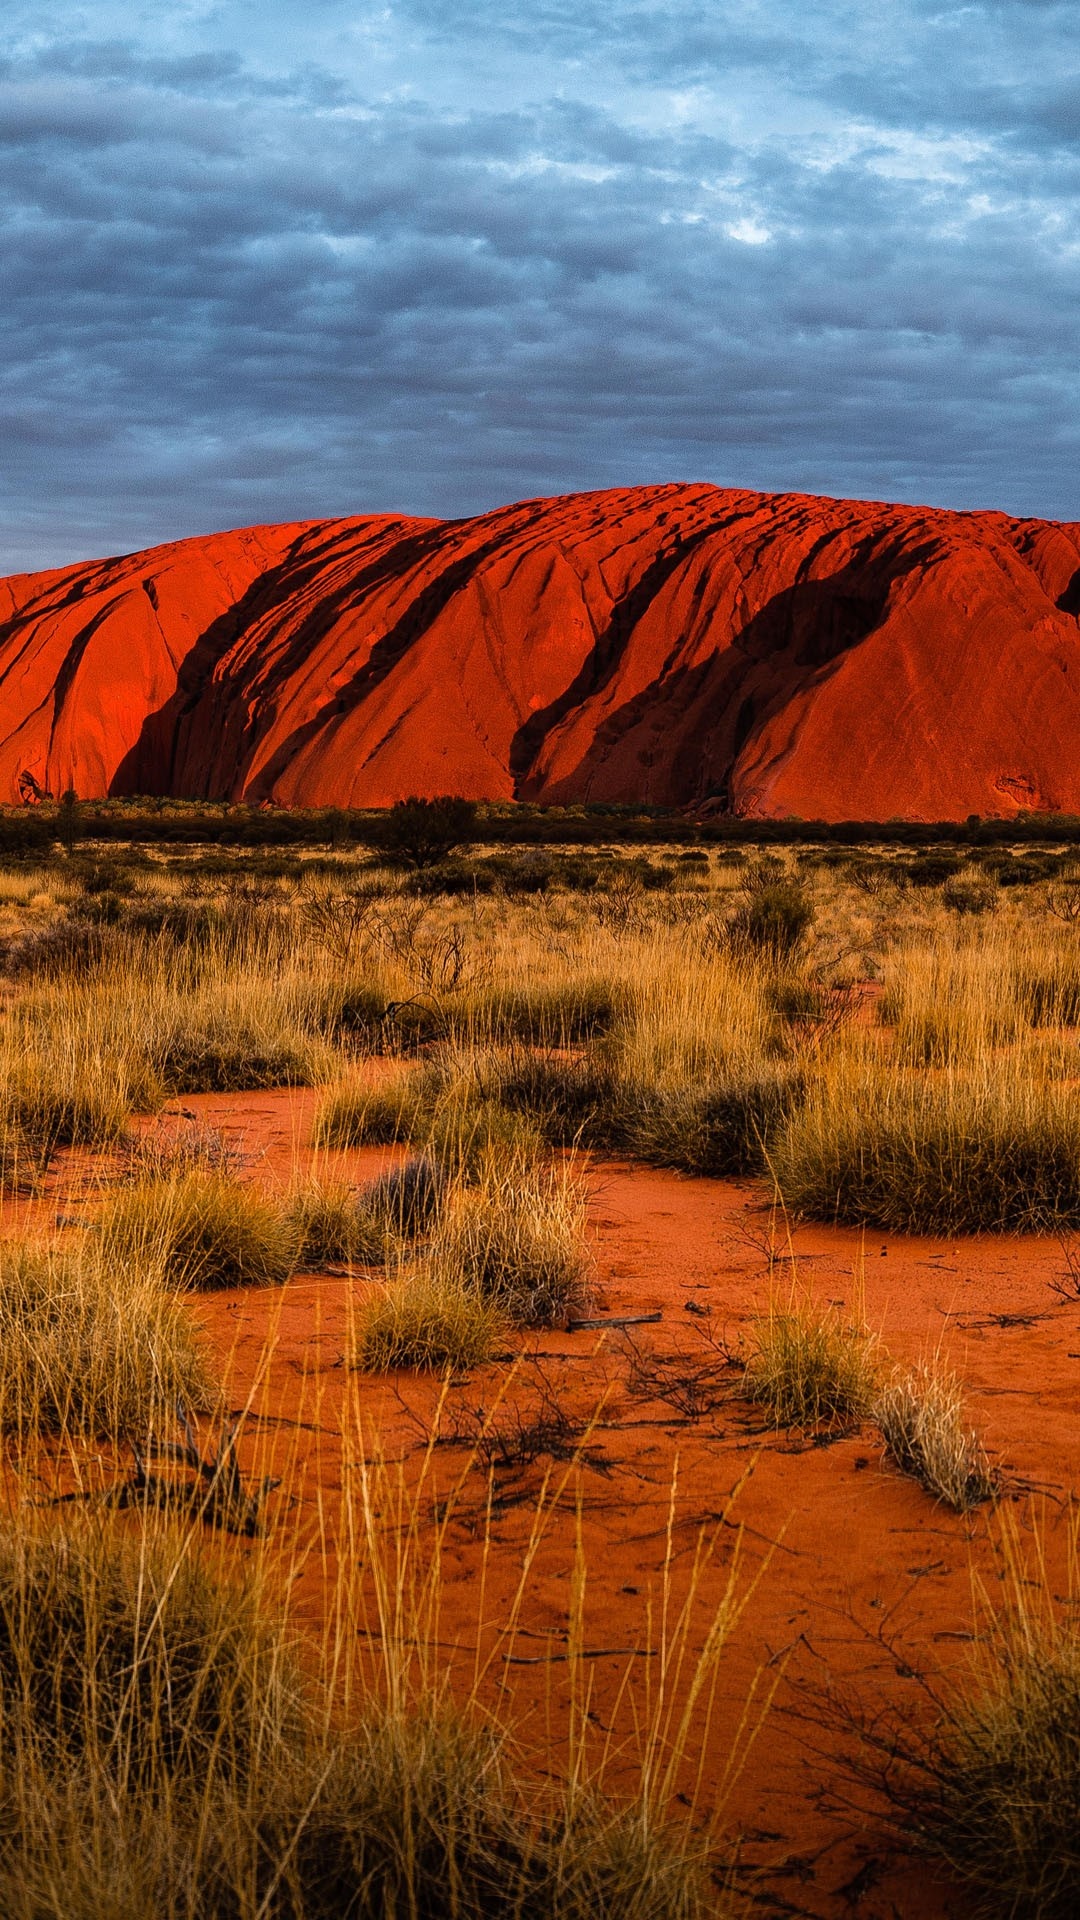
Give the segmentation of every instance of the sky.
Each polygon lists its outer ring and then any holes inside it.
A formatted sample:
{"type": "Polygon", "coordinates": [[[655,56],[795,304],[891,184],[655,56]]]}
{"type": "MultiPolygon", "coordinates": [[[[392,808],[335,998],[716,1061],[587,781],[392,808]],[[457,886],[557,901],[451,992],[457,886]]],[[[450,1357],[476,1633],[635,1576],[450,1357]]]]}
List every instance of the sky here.
{"type": "Polygon", "coordinates": [[[239,0],[5,1],[0,36],[0,572],[36,568],[229,526],[380,510],[458,517],[538,494],[679,479],[1080,519],[1080,47],[1076,0],[239,0]]]}

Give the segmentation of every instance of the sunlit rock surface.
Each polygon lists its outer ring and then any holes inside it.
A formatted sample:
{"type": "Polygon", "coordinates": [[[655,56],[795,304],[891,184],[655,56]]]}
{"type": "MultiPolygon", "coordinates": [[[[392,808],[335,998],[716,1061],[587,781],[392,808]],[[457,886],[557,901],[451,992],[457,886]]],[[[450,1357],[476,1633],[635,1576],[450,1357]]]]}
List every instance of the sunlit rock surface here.
{"type": "Polygon", "coordinates": [[[454,792],[476,797],[703,804],[748,815],[836,818],[947,817],[1080,807],[1080,525],[674,484],[534,500],[455,523],[374,516],[227,532],[0,583],[0,799],[16,799],[24,772],[53,794],[170,794],[320,806],[381,805],[412,793],[454,792]]]}

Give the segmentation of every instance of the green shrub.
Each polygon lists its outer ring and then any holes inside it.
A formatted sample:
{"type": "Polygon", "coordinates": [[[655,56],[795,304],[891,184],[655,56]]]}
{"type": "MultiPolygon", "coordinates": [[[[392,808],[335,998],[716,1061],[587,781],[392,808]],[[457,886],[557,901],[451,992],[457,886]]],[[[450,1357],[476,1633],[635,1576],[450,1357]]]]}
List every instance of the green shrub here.
{"type": "Polygon", "coordinates": [[[302,1036],[284,1038],[241,1027],[223,1017],[222,1022],[199,1029],[180,1021],[153,1047],[151,1058],[168,1094],[239,1091],[281,1086],[310,1084],[312,1077],[312,1049],[302,1036]]]}
{"type": "Polygon", "coordinates": [[[82,1057],[24,1057],[11,1069],[0,1087],[0,1111],[7,1126],[33,1144],[45,1158],[60,1146],[106,1147],[123,1135],[134,1107],[157,1104],[161,1089],[146,1077],[130,1078],[124,1061],[104,1054],[96,1058],[89,1054],[82,1057]]]}
{"type": "Polygon", "coordinates": [[[496,1098],[477,1097],[473,1092],[470,1097],[444,1100],[435,1110],[426,1134],[420,1138],[437,1161],[453,1175],[465,1180],[481,1179],[490,1169],[507,1165],[529,1164],[540,1156],[544,1144],[539,1129],[527,1116],[511,1111],[496,1098]]]}
{"type": "Polygon", "coordinates": [[[447,1037],[460,1010],[454,1001],[436,1000],[426,996],[395,1000],[383,990],[367,983],[347,983],[330,995],[327,1014],[330,1031],[345,1035],[371,1054],[415,1052],[424,1046],[447,1037]]]}
{"type": "Polygon", "coordinates": [[[449,854],[472,843],[476,832],[477,810],[474,802],[455,796],[446,795],[433,798],[412,797],[395,803],[381,821],[377,836],[378,849],[389,862],[415,868],[426,868],[446,859],[449,854]]]}
{"type": "Polygon", "coordinates": [[[594,1053],[571,1059],[516,1050],[490,1064],[492,1083],[502,1104],[515,1112],[530,1115],[549,1144],[560,1147],[577,1146],[614,1150],[626,1147],[633,1116],[633,1095],[613,1063],[594,1053]]]}
{"type": "Polygon", "coordinates": [[[992,884],[956,877],[949,880],[943,890],[943,901],[946,907],[960,915],[978,915],[992,911],[996,903],[996,889],[992,884]]]}

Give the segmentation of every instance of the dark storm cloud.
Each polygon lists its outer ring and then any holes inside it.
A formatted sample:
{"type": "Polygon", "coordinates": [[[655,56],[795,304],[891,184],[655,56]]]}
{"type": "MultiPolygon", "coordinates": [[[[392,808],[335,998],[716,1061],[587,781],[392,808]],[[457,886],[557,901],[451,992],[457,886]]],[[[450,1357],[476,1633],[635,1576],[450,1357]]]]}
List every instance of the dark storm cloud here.
{"type": "Polygon", "coordinates": [[[379,508],[455,514],[540,491],[685,477],[1077,516],[1078,74],[1067,7],[1007,0],[962,7],[829,0],[818,7],[538,3],[518,13],[480,0],[365,8],[324,0],[299,51],[288,38],[291,8],[214,8],[136,38],[119,9],[98,7],[99,37],[74,8],[26,18],[0,69],[0,421],[6,565],[31,565],[239,522],[379,508]]]}

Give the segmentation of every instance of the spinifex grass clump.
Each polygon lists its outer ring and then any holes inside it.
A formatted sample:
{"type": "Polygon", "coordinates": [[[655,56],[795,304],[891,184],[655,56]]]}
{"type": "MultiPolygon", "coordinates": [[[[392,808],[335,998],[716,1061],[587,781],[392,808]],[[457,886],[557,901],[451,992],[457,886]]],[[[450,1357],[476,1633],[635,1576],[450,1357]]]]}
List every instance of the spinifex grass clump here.
{"type": "Polygon", "coordinates": [[[313,1143],[319,1147],[337,1148],[404,1143],[421,1135],[431,1124],[431,1097],[422,1069],[413,1068],[376,1084],[361,1078],[346,1080],[328,1090],[317,1111],[313,1128],[313,1143]]]}
{"type": "Polygon", "coordinates": [[[299,1034],[294,1037],[266,1036],[257,1031],[238,1031],[227,1020],[195,1032],[179,1022],[176,1030],[160,1038],[154,1048],[154,1060],[166,1092],[171,1095],[202,1092],[219,1092],[307,1084],[313,1079],[312,1048],[299,1034]]]}
{"type": "Polygon", "coordinates": [[[156,1419],[179,1401],[196,1410],[211,1400],[211,1372],[185,1308],[164,1291],[153,1270],[112,1261],[101,1263],[93,1246],[62,1252],[20,1241],[0,1242],[0,1431],[24,1435],[34,1432],[144,1438],[156,1419]]]}
{"type": "Polygon", "coordinates": [[[804,1106],[794,1114],[769,1156],[784,1205],[804,1217],[917,1233],[1036,1232],[1080,1224],[1080,1106],[1073,1091],[1030,1070],[1023,1054],[971,1073],[903,1074],[869,1053],[840,1063],[820,1081],[804,1106]]]}
{"type": "Polygon", "coordinates": [[[825,1309],[794,1295],[784,1304],[773,1302],[767,1314],[752,1325],[742,1389],[776,1427],[844,1429],[859,1424],[871,1412],[876,1379],[875,1344],[862,1326],[843,1321],[833,1309],[825,1309]]]}
{"type": "Polygon", "coordinates": [[[0,1710],[6,1767],[34,1762],[46,1772],[82,1767],[89,1776],[108,1773],[118,1788],[155,1793],[170,1779],[184,1779],[204,1791],[207,1772],[219,1782],[249,1768],[260,1746],[284,1736],[292,1712],[279,1640],[262,1626],[253,1587],[217,1581],[169,1536],[120,1537],[103,1521],[86,1520],[64,1530],[7,1525],[0,1533],[0,1710]]]}
{"type": "Polygon", "coordinates": [[[154,1078],[128,1072],[129,1061],[107,1049],[80,1048],[76,1051],[59,1045],[50,1050],[10,1054],[0,1064],[0,1117],[4,1126],[20,1134],[45,1159],[57,1148],[72,1145],[98,1148],[111,1145],[122,1136],[134,1107],[156,1105],[161,1091],[154,1078]]]}
{"type": "Polygon", "coordinates": [[[631,1151],[648,1160],[705,1175],[740,1175],[763,1170],[771,1140],[798,1104],[804,1089],[803,1075],[783,1065],[763,1065],[755,1072],[737,1074],[700,1085],[678,1085],[639,1090],[636,1101],[627,1100],[626,1144],[631,1151]]]}
{"type": "Polygon", "coordinates": [[[537,1157],[543,1145],[538,1127],[526,1116],[502,1104],[486,1055],[449,1051],[443,1056],[373,1086],[357,1079],[330,1089],[316,1115],[313,1136],[315,1145],[340,1148],[367,1144],[411,1143],[450,1172],[475,1177],[492,1159],[537,1157]]]}
{"type": "Polygon", "coordinates": [[[195,1172],[173,1180],[147,1181],[119,1189],[107,1199],[100,1217],[101,1246],[105,1257],[146,1263],[172,1286],[218,1288],[282,1284],[294,1269],[299,1249],[298,1227],[282,1207],[256,1190],[218,1174],[195,1172]]]}
{"type": "Polygon", "coordinates": [[[299,1263],[312,1270],[326,1264],[381,1263],[431,1228],[440,1211],[447,1186],[447,1175],[436,1161],[417,1155],[390,1169],[358,1189],[341,1182],[326,1183],[313,1179],[293,1190],[286,1202],[286,1215],[296,1229],[300,1242],[299,1263]]]}
{"type": "Polygon", "coordinates": [[[362,1371],[383,1372],[397,1368],[461,1372],[489,1360],[505,1341],[508,1322],[498,1304],[464,1281],[459,1273],[433,1262],[402,1270],[399,1276],[364,1302],[357,1315],[349,1362],[362,1371]]]}
{"type": "MultiPolygon", "coordinates": [[[[862,1787],[869,1789],[877,1818],[885,1814],[906,1846],[924,1854],[959,1882],[984,1920],[1073,1920],[1080,1900],[1080,1643],[1070,1597],[1067,1615],[1052,1596],[1037,1534],[1035,1554],[1020,1555],[1013,1526],[1003,1524],[1004,1598],[979,1596],[975,1644],[968,1674],[956,1683],[926,1687],[931,1712],[903,1715],[847,1700],[841,1706],[841,1721],[854,1736],[847,1765],[862,1787]]],[[[1075,1561],[1070,1586],[1075,1596],[1075,1561]]]]}
{"type": "Polygon", "coordinates": [[[595,1049],[577,1057],[515,1048],[502,1055],[491,1055],[489,1072],[500,1102],[514,1112],[529,1115],[549,1145],[560,1147],[578,1146],[603,1150],[625,1149],[634,1113],[634,1093],[620,1075],[616,1066],[595,1049]]]}
{"type": "Polygon", "coordinates": [[[575,1177],[564,1170],[508,1163],[494,1164],[475,1185],[460,1184],[451,1194],[432,1241],[432,1255],[446,1273],[459,1275],[463,1285],[495,1304],[508,1319],[520,1326],[558,1325],[587,1304],[586,1255],[583,1237],[585,1197],[575,1177]]]}
{"type": "Polygon", "coordinates": [[[501,986],[480,996],[476,1010],[475,1029],[478,1039],[490,1038],[493,1042],[512,1041],[549,1048],[563,1048],[591,1040],[609,1031],[617,1019],[627,1015],[632,997],[630,990],[609,978],[585,976],[537,986],[501,986]]]}
{"type": "Polygon", "coordinates": [[[929,1492],[957,1512],[967,1512],[993,1496],[999,1483],[979,1439],[965,1423],[962,1391],[956,1378],[938,1367],[922,1367],[909,1374],[897,1372],[882,1386],[873,1409],[890,1457],[900,1470],[915,1477],[929,1492]]]}

